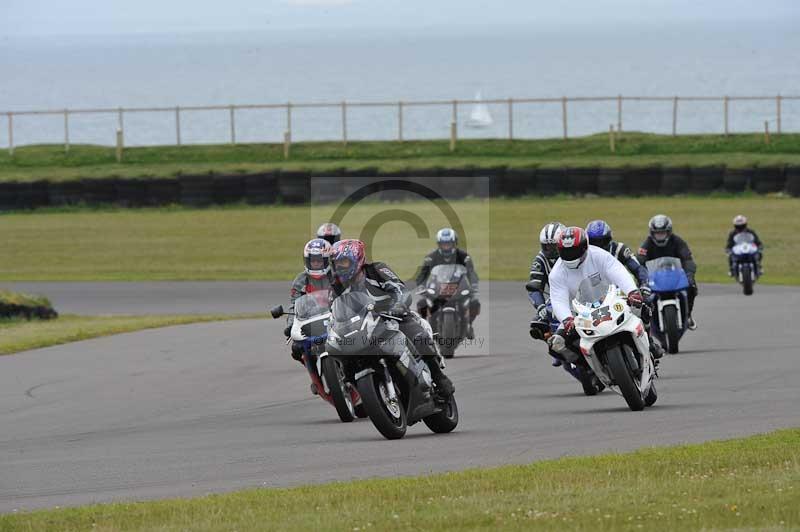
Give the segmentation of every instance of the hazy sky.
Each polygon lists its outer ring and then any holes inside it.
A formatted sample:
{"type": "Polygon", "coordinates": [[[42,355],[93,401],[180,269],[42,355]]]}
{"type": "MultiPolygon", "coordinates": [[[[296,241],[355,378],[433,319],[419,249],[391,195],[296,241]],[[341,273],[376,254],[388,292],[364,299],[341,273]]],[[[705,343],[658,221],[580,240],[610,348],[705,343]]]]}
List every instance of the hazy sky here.
{"type": "Polygon", "coordinates": [[[443,27],[451,29],[529,24],[538,27],[573,25],[614,26],[635,23],[662,23],[691,21],[800,21],[800,0],[498,0],[492,1],[470,0],[0,0],[0,36],[25,35],[82,35],[150,32],[163,33],[205,31],[310,29],[319,28],[333,31],[347,29],[443,27]]]}

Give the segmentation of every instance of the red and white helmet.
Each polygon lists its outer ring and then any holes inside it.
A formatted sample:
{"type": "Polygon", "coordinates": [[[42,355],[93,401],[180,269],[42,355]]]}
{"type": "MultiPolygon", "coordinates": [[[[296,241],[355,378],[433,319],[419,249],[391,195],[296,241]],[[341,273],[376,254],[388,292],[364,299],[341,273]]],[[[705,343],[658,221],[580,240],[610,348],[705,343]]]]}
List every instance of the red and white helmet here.
{"type": "Polygon", "coordinates": [[[317,238],[309,241],[304,247],[303,255],[304,257],[305,270],[308,275],[315,279],[320,279],[326,276],[330,269],[330,260],[331,246],[327,241],[317,238]]]}
{"type": "Polygon", "coordinates": [[[747,228],[748,221],[746,216],[740,214],[734,217],[733,222],[734,228],[738,231],[742,231],[747,228]]]}
{"type": "Polygon", "coordinates": [[[568,227],[560,231],[557,238],[558,253],[561,260],[567,268],[573,269],[577,269],[585,259],[588,251],[588,240],[582,228],[574,227],[568,227]]]}
{"type": "Polygon", "coordinates": [[[317,237],[325,240],[332,245],[341,240],[341,231],[339,227],[333,223],[330,222],[322,224],[318,229],[317,232],[317,237]]]}

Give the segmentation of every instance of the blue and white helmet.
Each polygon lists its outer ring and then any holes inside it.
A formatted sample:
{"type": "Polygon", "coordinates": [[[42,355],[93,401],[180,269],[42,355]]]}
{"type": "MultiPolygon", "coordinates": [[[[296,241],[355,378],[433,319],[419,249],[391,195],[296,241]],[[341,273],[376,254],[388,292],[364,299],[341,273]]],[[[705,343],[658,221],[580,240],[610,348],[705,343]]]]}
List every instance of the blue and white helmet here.
{"type": "Polygon", "coordinates": [[[442,228],[437,232],[436,239],[439,252],[444,255],[447,256],[453,255],[456,251],[458,240],[457,232],[451,228],[442,228]]]}
{"type": "Polygon", "coordinates": [[[590,245],[593,245],[604,249],[609,252],[612,239],[612,231],[610,225],[603,220],[594,220],[588,224],[585,231],[590,245]]]}

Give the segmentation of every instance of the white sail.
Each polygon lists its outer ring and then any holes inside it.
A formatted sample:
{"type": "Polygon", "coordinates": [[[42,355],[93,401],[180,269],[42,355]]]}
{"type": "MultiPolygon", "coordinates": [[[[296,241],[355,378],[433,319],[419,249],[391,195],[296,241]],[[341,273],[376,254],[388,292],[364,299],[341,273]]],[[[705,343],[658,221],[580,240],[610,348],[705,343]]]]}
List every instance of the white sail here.
{"type": "Polygon", "coordinates": [[[494,123],[487,105],[481,101],[482,99],[481,94],[479,91],[476,95],[475,100],[478,102],[474,104],[467,122],[466,125],[471,128],[485,128],[490,126],[494,123]]]}

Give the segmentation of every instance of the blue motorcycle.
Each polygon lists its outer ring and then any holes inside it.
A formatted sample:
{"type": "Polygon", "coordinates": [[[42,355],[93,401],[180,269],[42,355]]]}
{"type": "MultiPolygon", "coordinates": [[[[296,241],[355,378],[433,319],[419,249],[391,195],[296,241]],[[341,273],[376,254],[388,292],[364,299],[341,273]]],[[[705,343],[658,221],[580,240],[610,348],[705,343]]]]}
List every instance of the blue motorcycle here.
{"type": "Polygon", "coordinates": [[[673,257],[662,257],[653,260],[647,261],[646,266],[649,273],[649,285],[652,291],[650,302],[654,309],[654,317],[651,324],[651,335],[660,341],[669,353],[674,354],[679,352],[679,342],[687,329],[688,309],[688,295],[689,281],[679,258],[673,257]]]}
{"type": "MultiPolygon", "coordinates": [[[[592,396],[597,394],[604,389],[604,386],[599,380],[590,368],[577,365],[573,362],[561,360],[550,353],[553,359],[553,365],[562,367],[565,371],[582,384],[584,394],[588,396],[592,396]]],[[[548,300],[547,306],[549,321],[543,321],[537,316],[530,324],[530,335],[535,339],[544,341],[557,331],[560,325],[559,321],[555,318],[552,312],[552,306],[548,300]]],[[[581,355],[577,347],[571,346],[570,350],[575,356],[574,360],[581,360],[581,355]]]]}
{"type": "Polygon", "coordinates": [[[753,295],[753,286],[759,276],[758,258],[759,252],[754,236],[748,232],[743,232],[733,236],[734,245],[731,250],[732,266],[732,272],[738,281],[742,285],[744,295],[753,295]]]}

